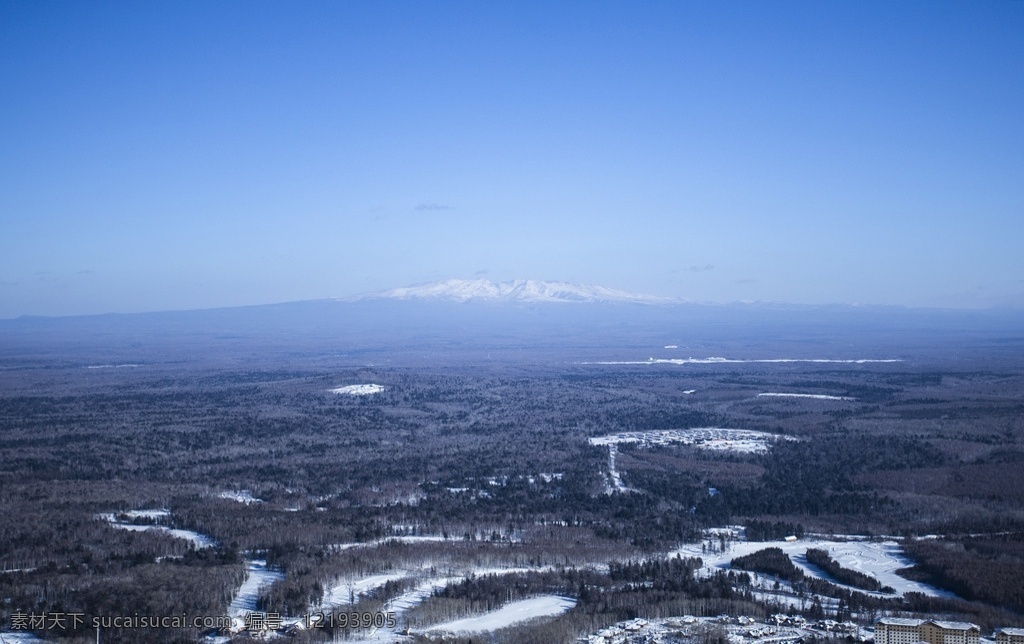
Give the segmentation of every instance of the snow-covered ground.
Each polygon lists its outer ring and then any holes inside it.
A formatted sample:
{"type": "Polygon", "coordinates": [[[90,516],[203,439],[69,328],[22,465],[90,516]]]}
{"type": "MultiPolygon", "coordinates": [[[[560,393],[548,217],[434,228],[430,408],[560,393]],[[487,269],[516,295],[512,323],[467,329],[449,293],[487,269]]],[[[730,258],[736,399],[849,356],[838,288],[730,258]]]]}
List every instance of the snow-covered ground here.
{"type": "Polygon", "coordinates": [[[466,634],[493,631],[537,618],[558,615],[574,607],[576,603],[576,599],[552,595],[545,595],[508,603],[499,609],[479,616],[457,620],[430,627],[427,632],[441,632],[457,634],[466,634]]]}
{"type": "Polygon", "coordinates": [[[610,494],[614,492],[626,492],[630,490],[622,483],[620,475],[616,467],[617,443],[612,443],[608,445],[609,449],[609,471],[608,476],[609,480],[606,485],[606,494],[610,494]]]}
{"type": "Polygon", "coordinates": [[[338,551],[356,548],[365,548],[377,546],[387,542],[395,542],[415,544],[415,543],[434,542],[450,540],[441,535],[400,535],[396,536],[388,536],[365,542],[354,542],[335,544],[329,546],[329,550],[338,551]]]}
{"type": "Polygon", "coordinates": [[[329,390],[332,393],[347,395],[354,395],[358,396],[376,394],[384,391],[385,389],[382,385],[369,383],[371,384],[359,384],[343,386],[329,390]]]}
{"type": "Polygon", "coordinates": [[[316,608],[320,610],[333,608],[358,601],[360,596],[383,586],[389,582],[405,579],[411,576],[410,571],[372,575],[365,577],[336,581],[325,591],[322,603],[316,608]]]}
{"type": "Polygon", "coordinates": [[[151,530],[162,531],[174,537],[190,541],[197,548],[207,548],[216,545],[216,541],[210,537],[193,531],[181,529],[173,529],[162,525],[146,524],[123,523],[116,520],[120,516],[125,516],[132,519],[141,518],[152,520],[169,517],[170,511],[163,509],[155,509],[151,510],[135,510],[117,514],[109,513],[98,515],[101,519],[107,521],[113,527],[130,531],[144,531],[151,530]]]}
{"type": "Polygon", "coordinates": [[[681,443],[703,449],[753,453],[764,453],[768,451],[770,444],[776,440],[793,440],[792,438],[760,431],[722,428],[695,428],[636,432],[625,432],[599,437],[589,438],[591,445],[613,445],[623,443],[639,443],[643,445],[663,445],[673,443],[681,443]]]}
{"type": "Polygon", "coordinates": [[[247,577],[239,588],[228,609],[228,615],[232,617],[243,617],[245,613],[257,610],[257,600],[261,589],[277,581],[284,579],[284,573],[268,569],[267,565],[265,560],[247,560],[247,577]]]}
{"type": "MultiPolygon", "coordinates": [[[[899,594],[917,592],[936,597],[956,597],[952,593],[922,583],[909,580],[896,574],[897,570],[911,566],[915,563],[905,555],[896,541],[844,540],[840,541],[821,538],[812,538],[793,541],[773,541],[765,542],[727,541],[724,552],[702,550],[702,544],[687,544],[672,553],[687,557],[701,557],[704,563],[703,575],[711,575],[715,570],[728,569],[732,559],[771,547],[778,548],[790,556],[794,564],[810,577],[822,578],[835,583],[818,568],[807,563],[805,554],[807,549],[816,548],[825,550],[844,567],[872,576],[884,586],[890,586],[899,594]]],[[[718,550],[720,542],[713,540],[713,547],[718,550]]]]}
{"type": "Polygon", "coordinates": [[[224,491],[218,494],[218,497],[224,499],[231,500],[248,505],[259,503],[263,503],[264,501],[253,496],[250,490],[232,490],[228,491],[224,491]]]}
{"type": "Polygon", "coordinates": [[[854,401],[857,399],[850,397],[834,396],[830,395],[793,393],[786,393],[767,392],[757,394],[758,397],[774,397],[797,398],[806,398],[824,400],[847,401],[854,401]]]}
{"type": "Polygon", "coordinates": [[[790,358],[756,359],[731,359],[722,357],[692,358],[657,358],[651,357],[646,360],[638,361],[598,361],[584,362],[580,364],[607,365],[630,365],[671,364],[677,365],[690,364],[721,364],[744,363],[826,363],[849,364],[882,363],[891,363],[902,362],[902,359],[874,359],[870,358],[858,359],[812,359],[790,358]]]}
{"type": "Polygon", "coordinates": [[[133,510],[115,513],[105,513],[98,515],[103,519],[113,523],[118,521],[121,516],[128,519],[145,519],[153,521],[159,519],[170,517],[171,512],[167,509],[146,509],[144,510],[133,510]]]}
{"type": "Polygon", "coordinates": [[[430,567],[426,565],[418,569],[409,569],[399,572],[371,575],[364,577],[338,581],[325,595],[324,601],[319,605],[311,607],[311,613],[347,605],[351,599],[358,600],[360,594],[368,594],[383,587],[389,581],[419,579],[411,588],[386,602],[380,611],[393,614],[398,624],[394,629],[382,629],[370,632],[355,632],[355,637],[361,641],[376,642],[393,642],[397,636],[405,627],[405,613],[427,599],[436,591],[444,589],[447,585],[461,583],[469,574],[478,577],[492,574],[499,575],[550,570],[551,566],[536,568],[473,568],[460,571],[456,575],[454,570],[443,576],[430,576],[427,571],[430,567]]]}

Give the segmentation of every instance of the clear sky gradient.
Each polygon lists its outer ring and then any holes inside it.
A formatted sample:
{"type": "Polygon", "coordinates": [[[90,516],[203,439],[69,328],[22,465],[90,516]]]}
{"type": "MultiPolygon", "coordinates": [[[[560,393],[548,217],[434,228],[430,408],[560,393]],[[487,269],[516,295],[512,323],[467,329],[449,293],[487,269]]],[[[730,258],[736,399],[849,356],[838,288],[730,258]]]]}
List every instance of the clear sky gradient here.
{"type": "Polygon", "coordinates": [[[79,2],[0,0],[0,317],[187,309],[341,296],[452,277],[575,281],[708,303],[754,300],[958,307],[1024,306],[1024,1],[829,2],[595,2],[79,2]]]}

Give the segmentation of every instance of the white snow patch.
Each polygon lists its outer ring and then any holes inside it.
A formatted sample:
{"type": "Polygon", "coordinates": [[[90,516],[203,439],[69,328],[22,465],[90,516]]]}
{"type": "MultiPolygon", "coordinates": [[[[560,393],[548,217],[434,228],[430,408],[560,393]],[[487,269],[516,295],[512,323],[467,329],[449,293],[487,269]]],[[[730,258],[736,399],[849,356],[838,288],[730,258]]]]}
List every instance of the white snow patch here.
{"type": "Polygon", "coordinates": [[[849,401],[854,401],[857,399],[850,397],[834,396],[830,395],[793,393],[786,393],[767,392],[757,394],[758,397],[776,397],[799,398],[806,398],[824,400],[849,401]]]}
{"type": "Polygon", "coordinates": [[[257,610],[257,600],[261,589],[272,584],[277,581],[285,579],[284,573],[268,569],[267,565],[265,560],[247,560],[247,577],[238,590],[228,609],[228,616],[233,617],[242,617],[245,613],[257,610]]]}
{"type": "Polygon", "coordinates": [[[381,385],[369,383],[370,384],[360,384],[343,386],[329,390],[331,393],[360,396],[380,393],[384,391],[385,387],[381,385]]]}
{"type": "Polygon", "coordinates": [[[394,573],[374,575],[366,577],[336,582],[324,594],[320,608],[332,608],[352,603],[361,596],[375,589],[383,586],[390,581],[397,581],[410,576],[409,572],[394,573]]]}
{"type": "Polygon", "coordinates": [[[147,509],[143,510],[133,510],[122,513],[129,518],[135,519],[136,518],[144,518],[154,520],[160,518],[169,517],[171,513],[168,509],[147,509]]]}
{"type": "MultiPolygon", "coordinates": [[[[794,564],[808,576],[821,578],[835,583],[815,567],[806,563],[806,549],[816,548],[825,550],[844,567],[872,576],[884,586],[890,586],[898,593],[917,592],[936,597],[956,597],[952,593],[921,583],[906,579],[896,574],[896,570],[912,566],[916,563],[906,556],[897,542],[890,540],[881,541],[851,540],[840,541],[817,538],[794,541],[770,541],[766,542],[728,541],[724,552],[702,550],[702,544],[688,544],[671,553],[687,557],[701,557],[705,566],[698,574],[710,575],[717,569],[728,569],[732,559],[768,548],[778,548],[790,556],[794,564]]],[[[879,593],[872,593],[859,589],[854,590],[878,596],[886,596],[879,593]]]]}
{"type": "Polygon", "coordinates": [[[170,516],[170,511],[163,509],[154,510],[135,510],[117,514],[111,513],[99,514],[98,518],[106,521],[113,527],[130,531],[145,531],[152,530],[165,532],[173,537],[188,540],[197,548],[207,548],[216,545],[216,541],[209,536],[189,530],[169,528],[161,525],[147,524],[121,523],[116,519],[120,516],[125,516],[129,518],[144,518],[152,520],[170,516]]]}
{"type": "Polygon", "coordinates": [[[212,538],[193,531],[181,529],[172,529],[164,526],[152,525],[142,525],[111,522],[113,527],[130,531],[146,531],[150,530],[161,531],[166,533],[173,537],[187,540],[193,543],[195,547],[200,549],[212,547],[217,543],[212,538]]]}
{"type": "Polygon", "coordinates": [[[890,363],[903,362],[903,359],[809,359],[787,358],[759,359],[731,359],[722,357],[692,358],[657,358],[651,357],[643,361],[601,361],[583,362],[579,364],[610,365],[630,365],[671,364],[679,365],[688,364],[721,364],[744,363],[827,363],[850,364],[881,363],[890,363]]]}
{"type": "Polygon", "coordinates": [[[396,542],[413,544],[418,543],[448,541],[443,535],[397,535],[393,536],[387,536],[367,542],[352,542],[348,543],[332,544],[329,548],[334,551],[341,551],[356,548],[365,548],[377,546],[389,542],[396,542]]]}
{"type": "Polygon", "coordinates": [[[794,440],[794,438],[753,430],[718,428],[694,428],[682,430],[664,430],[622,433],[590,438],[589,442],[593,445],[613,445],[621,443],[639,443],[643,445],[664,445],[672,443],[681,443],[703,449],[750,453],[766,453],[771,443],[777,440],[794,440]]]}
{"type": "Polygon", "coordinates": [[[250,490],[237,490],[233,491],[225,491],[218,494],[218,497],[224,499],[231,500],[248,505],[258,503],[264,503],[264,501],[253,496],[250,490]]]}
{"type": "Polygon", "coordinates": [[[605,493],[610,494],[615,491],[622,492],[626,492],[630,490],[621,482],[621,476],[616,467],[617,444],[613,443],[609,445],[609,476],[610,482],[605,493]]]}
{"type": "Polygon", "coordinates": [[[495,611],[480,616],[457,620],[434,626],[427,630],[454,633],[467,633],[490,632],[536,618],[555,616],[576,606],[576,599],[552,595],[546,595],[512,602],[495,611]]]}

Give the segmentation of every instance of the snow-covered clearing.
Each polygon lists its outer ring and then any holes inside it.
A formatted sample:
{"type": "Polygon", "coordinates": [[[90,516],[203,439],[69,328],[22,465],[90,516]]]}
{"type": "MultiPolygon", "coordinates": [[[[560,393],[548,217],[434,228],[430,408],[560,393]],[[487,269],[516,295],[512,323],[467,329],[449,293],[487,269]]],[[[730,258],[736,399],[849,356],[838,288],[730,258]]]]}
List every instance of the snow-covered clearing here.
{"type": "Polygon", "coordinates": [[[655,358],[651,357],[646,360],[640,361],[598,361],[584,362],[580,364],[607,365],[637,365],[670,364],[678,365],[691,364],[776,363],[825,363],[848,364],[883,363],[893,363],[902,362],[902,359],[813,359],[791,358],[756,359],[732,359],[721,357],[693,358],[655,358]]]}
{"type": "Polygon", "coordinates": [[[550,566],[538,568],[473,568],[454,574],[438,577],[427,576],[428,565],[417,568],[408,568],[401,571],[337,580],[325,594],[322,603],[315,609],[330,608],[346,605],[364,595],[380,589],[390,582],[402,580],[420,580],[413,588],[387,602],[387,610],[396,611],[404,611],[429,597],[434,590],[440,590],[451,584],[458,583],[470,576],[502,575],[551,570],[550,566]]]}
{"type": "Polygon", "coordinates": [[[359,384],[343,386],[329,390],[332,393],[348,395],[354,395],[358,396],[375,394],[383,392],[386,389],[382,385],[369,383],[370,384],[359,384]]]}
{"type": "Polygon", "coordinates": [[[462,619],[430,627],[428,632],[468,633],[489,632],[538,618],[558,615],[574,607],[576,603],[576,599],[552,595],[546,595],[512,602],[495,611],[480,616],[462,619]]]}
{"type": "Polygon", "coordinates": [[[785,393],[768,392],[756,394],[759,397],[774,397],[797,398],[806,398],[824,400],[847,401],[854,401],[857,399],[850,397],[835,396],[829,395],[815,394],[785,393]]]}
{"type": "Polygon", "coordinates": [[[270,585],[277,581],[284,579],[284,573],[268,569],[265,560],[247,560],[247,577],[238,590],[228,609],[228,615],[232,617],[242,617],[245,613],[257,610],[257,601],[260,589],[270,585]]]}
{"type": "Polygon", "coordinates": [[[197,548],[207,548],[216,545],[216,541],[210,537],[190,530],[168,528],[164,525],[124,523],[117,521],[119,516],[124,516],[132,519],[143,518],[151,520],[169,517],[171,512],[162,508],[154,510],[135,510],[117,514],[109,513],[98,515],[101,519],[106,521],[113,527],[130,531],[142,531],[153,530],[165,532],[173,537],[188,540],[197,548]]]}
{"type": "Polygon", "coordinates": [[[232,500],[247,505],[259,503],[263,503],[264,501],[253,496],[250,490],[233,490],[229,491],[225,491],[218,494],[218,497],[223,499],[232,500]]]}
{"type": "Polygon", "coordinates": [[[419,578],[418,583],[410,589],[386,602],[380,611],[394,613],[398,625],[393,629],[382,629],[360,635],[360,641],[381,642],[393,642],[395,637],[405,628],[405,613],[427,599],[436,591],[442,590],[449,585],[459,583],[470,576],[503,575],[552,570],[551,566],[535,568],[471,568],[454,575],[451,570],[446,576],[432,577],[427,574],[428,565],[417,569],[408,569],[403,572],[380,574],[339,582],[330,591],[320,606],[310,607],[315,611],[347,605],[350,599],[358,600],[359,594],[368,594],[383,587],[389,581],[419,578]]]}
{"type": "Polygon", "coordinates": [[[388,582],[401,580],[412,576],[409,571],[393,573],[373,575],[361,578],[335,582],[324,594],[323,599],[318,609],[331,608],[353,603],[358,600],[360,596],[383,586],[388,582]]]}
{"type": "Polygon", "coordinates": [[[131,519],[142,518],[153,520],[170,517],[171,512],[167,509],[159,509],[133,510],[122,513],[123,515],[131,519]]]}
{"type": "MultiPolygon", "coordinates": [[[[768,548],[778,548],[790,556],[794,564],[808,576],[820,578],[835,583],[818,568],[807,563],[805,553],[808,548],[824,549],[842,566],[872,576],[884,586],[890,586],[898,593],[917,592],[936,597],[956,597],[952,593],[921,583],[906,579],[896,574],[897,570],[915,565],[913,561],[905,555],[897,542],[890,540],[883,541],[851,540],[838,541],[818,538],[793,541],[751,542],[747,541],[726,541],[725,552],[704,551],[701,544],[687,544],[672,553],[687,557],[701,557],[705,567],[697,574],[711,575],[715,570],[728,569],[732,559],[768,548]]],[[[867,592],[862,590],[848,587],[859,592],[867,592]]]]}
{"type": "Polygon", "coordinates": [[[616,467],[617,444],[613,443],[609,445],[609,480],[606,484],[606,494],[610,494],[614,492],[626,492],[630,490],[621,482],[621,477],[616,467]]]}
{"type": "Polygon", "coordinates": [[[703,449],[752,453],[766,453],[773,441],[781,439],[792,440],[792,438],[764,432],[752,430],[717,428],[696,428],[681,430],[666,430],[635,432],[626,432],[599,437],[589,438],[591,445],[613,445],[623,443],[639,443],[644,446],[680,443],[703,449]]]}
{"type": "Polygon", "coordinates": [[[372,541],[343,543],[330,545],[329,549],[333,551],[339,551],[357,548],[365,548],[377,546],[389,542],[395,542],[411,544],[420,543],[445,541],[450,540],[441,535],[400,535],[396,536],[386,536],[372,541]]]}

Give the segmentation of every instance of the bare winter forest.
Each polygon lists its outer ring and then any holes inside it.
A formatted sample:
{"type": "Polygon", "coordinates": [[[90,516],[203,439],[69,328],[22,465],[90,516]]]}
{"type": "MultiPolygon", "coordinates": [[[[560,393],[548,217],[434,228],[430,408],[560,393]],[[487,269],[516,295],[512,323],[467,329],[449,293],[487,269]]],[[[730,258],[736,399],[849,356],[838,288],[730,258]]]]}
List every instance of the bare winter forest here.
{"type": "Polygon", "coordinates": [[[568,642],[630,617],[749,615],[760,618],[786,611],[865,623],[884,615],[941,615],[991,628],[1024,624],[1024,515],[1024,344],[1012,335],[916,339],[901,350],[897,341],[799,339],[741,340],[670,348],[643,337],[607,348],[594,341],[459,346],[436,341],[432,349],[359,350],[341,341],[319,348],[274,345],[264,338],[153,340],[151,335],[79,342],[62,336],[36,345],[9,329],[0,360],[0,631],[65,641],[150,642],[230,641],[274,633],[302,640],[465,641],[473,637],[450,625],[524,603],[529,621],[491,622],[474,641],[568,642]],[[157,628],[93,621],[103,616],[184,616],[211,619],[157,628]],[[31,618],[64,615],[63,628],[31,618]],[[879,560],[851,555],[850,543],[879,560]]]}

